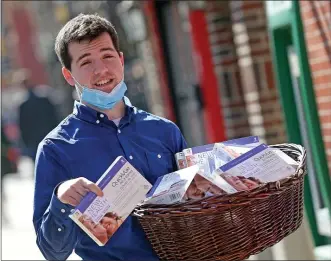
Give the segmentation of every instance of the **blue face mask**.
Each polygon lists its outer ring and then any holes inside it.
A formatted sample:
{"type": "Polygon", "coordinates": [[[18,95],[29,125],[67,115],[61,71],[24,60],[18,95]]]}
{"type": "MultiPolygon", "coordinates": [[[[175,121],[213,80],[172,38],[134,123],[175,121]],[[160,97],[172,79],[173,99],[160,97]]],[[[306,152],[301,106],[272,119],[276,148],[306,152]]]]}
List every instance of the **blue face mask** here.
{"type": "Polygon", "coordinates": [[[83,101],[98,108],[103,110],[112,109],[117,103],[123,99],[124,95],[127,90],[127,87],[123,80],[118,84],[115,87],[110,93],[108,93],[98,90],[85,87],[80,84],[75,80],[76,84],[75,85],[77,89],[77,90],[81,95],[80,94],[81,101],[83,101]],[[82,88],[82,92],[78,91],[80,87],[81,90],[82,88]]]}

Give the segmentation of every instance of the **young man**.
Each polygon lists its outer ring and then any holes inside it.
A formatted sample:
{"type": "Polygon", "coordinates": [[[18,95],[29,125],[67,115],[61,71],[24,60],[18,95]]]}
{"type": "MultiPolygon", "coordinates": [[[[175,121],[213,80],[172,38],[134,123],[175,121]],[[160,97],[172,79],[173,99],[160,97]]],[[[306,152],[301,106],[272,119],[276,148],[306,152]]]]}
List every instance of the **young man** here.
{"type": "Polygon", "coordinates": [[[96,15],[85,15],[81,14],[70,21],[62,28],[56,39],[55,50],[63,66],[62,71],[64,77],[71,86],[75,86],[80,98],[80,102],[75,102],[73,112],[45,137],[39,145],[36,159],[34,207],[33,221],[37,236],[37,244],[47,260],[66,260],[73,250],[84,260],[153,260],[157,258],[137,219],[130,216],[121,226],[104,247],[100,247],[76,225],[71,220],[68,216],[70,212],[89,190],[101,196],[103,192],[94,184],[117,156],[123,155],[152,185],[159,176],[175,170],[174,154],[186,148],[186,143],[178,127],[172,122],[135,108],[124,95],[127,88],[123,80],[124,57],[119,48],[117,33],[110,22],[96,15]]]}

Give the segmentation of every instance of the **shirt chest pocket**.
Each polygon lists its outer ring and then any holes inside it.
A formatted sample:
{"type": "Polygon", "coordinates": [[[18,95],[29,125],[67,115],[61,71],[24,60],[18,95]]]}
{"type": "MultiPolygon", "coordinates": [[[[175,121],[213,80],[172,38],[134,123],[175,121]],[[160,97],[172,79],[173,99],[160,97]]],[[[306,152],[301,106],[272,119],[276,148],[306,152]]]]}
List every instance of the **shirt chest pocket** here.
{"type": "Polygon", "coordinates": [[[147,160],[148,172],[146,176],[147,179],[154,184],[158,177],[159,177],[168,173],[175,171],[174,166],[175,166],[174,157],[172,153],[164,152],[156,153],[158,152],[145,152],[146,160],[147,160]]]}

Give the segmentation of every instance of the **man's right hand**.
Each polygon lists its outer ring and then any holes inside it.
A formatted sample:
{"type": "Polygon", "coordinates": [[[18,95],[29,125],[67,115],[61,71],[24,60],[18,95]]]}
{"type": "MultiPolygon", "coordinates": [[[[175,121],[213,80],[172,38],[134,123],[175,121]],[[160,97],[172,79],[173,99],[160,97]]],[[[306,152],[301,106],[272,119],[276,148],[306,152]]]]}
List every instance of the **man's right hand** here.
{"type": "Polygon", "coordinates": [[[77,206],[85,195],[89,192],[93,192],[98,196],[103,196],[103,191],[94,183],[86,179],[87,178],[80,177],[80,178],[69,180],[63,183],[58,187],[57,194],[58,199],[63,203],[72,205],[73,207],[77,206]]]}

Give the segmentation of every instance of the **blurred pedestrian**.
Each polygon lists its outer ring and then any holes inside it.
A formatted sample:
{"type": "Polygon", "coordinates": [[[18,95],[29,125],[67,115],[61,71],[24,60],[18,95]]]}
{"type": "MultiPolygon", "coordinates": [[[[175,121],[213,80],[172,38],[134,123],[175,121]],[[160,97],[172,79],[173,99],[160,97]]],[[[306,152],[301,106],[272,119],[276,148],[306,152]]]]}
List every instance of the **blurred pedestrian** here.
{"type": "Polygon", "coordinates": [[[58,118],[55,107],[47,96],[43,96],[39,95],[35,90],[37,86],[31,83],[27,74],[22,81],[22,87],[26,89],[27,93],[27,99],[21,103],[19,107],[19,127],[21,135],[22,145],[22,155],[30,158],[34,162],[39,142],[59,123],[58,118]]]}

